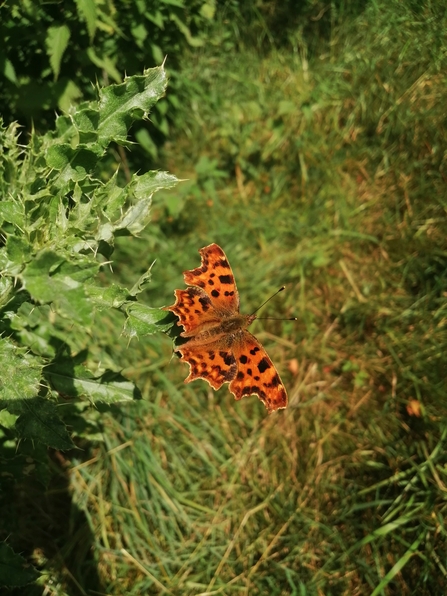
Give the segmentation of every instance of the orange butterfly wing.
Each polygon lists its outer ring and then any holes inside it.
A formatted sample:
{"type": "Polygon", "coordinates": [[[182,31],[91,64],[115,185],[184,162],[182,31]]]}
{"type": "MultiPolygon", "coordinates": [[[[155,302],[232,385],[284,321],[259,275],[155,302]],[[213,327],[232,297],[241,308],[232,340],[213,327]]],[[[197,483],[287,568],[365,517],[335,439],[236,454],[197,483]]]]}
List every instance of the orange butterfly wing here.
{"type": "Polygon", "coordinates": [[[230,312],[234,314],[239,311],[239,297],[233,273],[226,256],[223,250],[216,244],[212,244],[199,250],[201,257],[201,266],[195,269],[184,272],[184,279],[187,285],[196,286],[203,289],[210,299],[212,305],[217,311],[224,312],[230,312]]]}
{"type": "Polygon", "coordinates": [[[235,346],[233,351],[237,364],[238,370],[228,389],[237,399],[254,394],[262,401],[269,412],[286,408],[288,403],[288,397],[283,383],[274,365],[260,342],[248,331],[243,330],[243,341],[235,346]]]}
{"type": "Polygon", "coordinates": [[[189,287],[185,290],[175,290],[176,301],[174,305],[165,308],[180,317],[178,323],[184,330],[180,335],[189,341],[174,348],[189,365],[190,371],[185,383],[200,378],[206,380],[215,390],[219,389],[225,381],[230,383],[229,390],[238,400],[245,396],[256,394],[270,412],[287,407],[287,394],[278,373],[263,347],[253,335],[246,330],[256,316],[239,315],[239,297],[233,273],[223,250],[216,243],[200,249],[201,266],[192,270],[184,272],[184,280],[189,287]]]}
{"type": "Polygon", "coordinates": [[[188,341],[187,343],[176,347],[175,350],[181,354],[181,358],[189,364],[190,370],[188,377],[185,379],[185,383],[201,378],[207,381],[216,391],[221,387],[223,383],[232,381],[236,377],[238,370],[237,362],[234,355],[230,349],[226,349],[218,342],[211,343],[204,347],[190,346],[188,341]]]}

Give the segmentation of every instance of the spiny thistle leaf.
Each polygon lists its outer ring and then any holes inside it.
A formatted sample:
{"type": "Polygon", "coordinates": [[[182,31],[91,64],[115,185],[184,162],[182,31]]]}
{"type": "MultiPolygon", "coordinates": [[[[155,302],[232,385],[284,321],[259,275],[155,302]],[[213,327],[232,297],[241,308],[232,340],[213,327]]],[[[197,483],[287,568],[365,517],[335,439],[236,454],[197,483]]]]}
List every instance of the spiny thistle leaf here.
{"type": "MultiPolygon", "coordinates": [[[[116,233],[138,236],[149,223],[153,192],[174,187],[179,180],[169,173],[154,171],[134,176],[123,186],[119,186],[117,171],[106,181],[97,179],[96,170],[110,143],[127,144],[128,131],[134,121],[147,118],[150,110],[165,93],[168,78],[162,66],[125,79],[124,83],[99,89],[97,101],[85,102],[57,118],[55,130],[42,136],[33,131],[28,146],[19,145],[18,126],[0,127],[0,141],[5,149],[0,156],[0,230],[3,240],[0,253],[0,359],[3,371],[0,392],[5,421],[18,437],[31,439],[58,449],[68,449],[73,446],[62,418],[66,409],[56,407],[60,401],[117,403],[142,398],[139,390],[118,372],[119,363],[110,362],[107,367],[91,361],[89,350],[94,339],[96,317],[98,312],[117,311],[122,318],[127,313],[126,333],[137,336],[164,330],[159,322],[167,313],[137,303],[136,298],[149,283],[149,271],[141,276],[129,290],[112,283],[108,287],[98,276],[112,255],[116,233]]],[[[56,77],[68,38],[65,30],[53,28],[48,35],[59,42],[51,57],[56,77]]]]}

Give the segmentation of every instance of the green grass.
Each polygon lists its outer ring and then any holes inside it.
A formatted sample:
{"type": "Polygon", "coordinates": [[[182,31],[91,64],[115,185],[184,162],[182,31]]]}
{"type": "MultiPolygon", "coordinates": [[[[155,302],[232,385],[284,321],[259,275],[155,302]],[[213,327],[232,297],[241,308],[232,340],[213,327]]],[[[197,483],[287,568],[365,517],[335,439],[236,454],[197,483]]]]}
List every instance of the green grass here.
{"type": "Polygon", "coordinates": [[[114,271],[123,281],[133,280],[155,259],[152,289],[146,296],[151,307],[172,303],[174,289],[183,286],[181,271],[199,265],[198,248],[215,241],[225,249],[235,272],[244,313],[251,312],[283,283],[288,290],[265,308],[262,316],[298,316],[298,323],[267,321],[256,323],[252,329],[267,348],[289,389],[290,408],[270,417],[255,396],[236,403],[225,387],[215,394],[204,381],[183,385],[186,367],[173,358],[170,340],[159,337],[128,346],[112,321],[97,321],[106,360],[108,351],[118,353],[126,373],[138,381],[147,402],[104,416],[103,442],[85,445],[69,472],[75,522],[64,531],[66,545],[46,563],[53,581],[46,584],[48,594],[315,595],[439,595],[447,593],[447,496],[446,419],[447,336],[446,43],[447,14],[441,3],[376,2],[369,3],[362,14],[335,25],[320,52],[305,59],[304,45],[260,55],[249,48],[224,54],[207,49],[184,72],[203,94],[203,100],[185,110],[183,127],[165,149],[166,164],[175,175],[188,179],[175,195],[156,201],[153,224],[143,239],[122,240],[114,256],[114,271]]]}

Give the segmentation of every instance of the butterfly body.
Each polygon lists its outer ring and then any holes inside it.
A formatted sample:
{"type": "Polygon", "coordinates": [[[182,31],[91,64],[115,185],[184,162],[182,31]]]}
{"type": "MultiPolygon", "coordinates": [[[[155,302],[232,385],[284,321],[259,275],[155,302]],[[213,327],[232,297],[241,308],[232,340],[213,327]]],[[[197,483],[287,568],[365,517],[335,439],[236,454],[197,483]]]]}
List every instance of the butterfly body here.
{"type": "Polygon", "coordinates": [[[175,290],[176,301],[174,305],[165,308],[180,317],[178,323],[184,330],[180,335],[186,342],[174,348],[190,366],[190,372],[185,383],[201,377],[217,390],[226,382],[230,383],[229,390],[238,399],[255,393],[270,412],[287,406],[287,395],[283,384],[273,364],[261,344],[247,329],[257,316],[239,314],[239,297],[232,271],[224,252],[218,245],[212,244],[199,250],[202,258],[201,267],[184,272],[184,280],[189,287],[185,290],[175,290]]]}

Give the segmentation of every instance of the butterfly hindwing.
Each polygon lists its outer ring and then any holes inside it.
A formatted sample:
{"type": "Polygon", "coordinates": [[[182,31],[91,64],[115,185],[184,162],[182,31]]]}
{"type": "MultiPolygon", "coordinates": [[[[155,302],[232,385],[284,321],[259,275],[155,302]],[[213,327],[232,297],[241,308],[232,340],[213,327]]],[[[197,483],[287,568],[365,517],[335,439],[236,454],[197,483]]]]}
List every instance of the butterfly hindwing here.
{"type": "Polygon", "coordinates": [[[249,331],[243,330],[243,340],[235,346],[233,352],[237,365],[237,372],[229,387],[230,392],[238,399],[253,394],[257,395],[269,411],[286,408],[288,401],[286,390],[274,365],[260,342],[249,331]]]}

